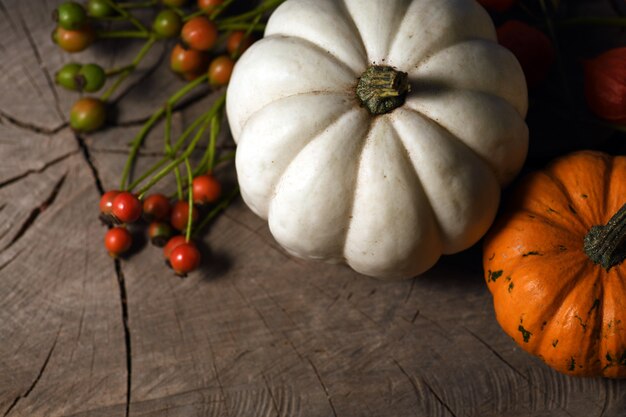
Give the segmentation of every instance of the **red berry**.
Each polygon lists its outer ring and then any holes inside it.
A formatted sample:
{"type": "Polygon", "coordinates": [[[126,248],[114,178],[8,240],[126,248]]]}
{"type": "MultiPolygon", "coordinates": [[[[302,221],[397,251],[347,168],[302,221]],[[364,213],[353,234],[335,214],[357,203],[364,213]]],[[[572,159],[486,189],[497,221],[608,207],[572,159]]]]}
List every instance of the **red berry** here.
{"type": "Polygon", "coordinates": [[[164,221],[169,219],[171,208],[170,203],[168,198],[162,194],[153,194],[146,197],[143,201],[143,212],[144,218],[149,221],[155,220],[164,221]]]}
{"type": "Polygon", "coordinates": [[[254,43],[254,39],[252,35],[245,36],[245,31],[234,31],[228,36],[226,45],[228,53],[234,58],[240,57],[246,49],[254,43]]]}
{"type": "Polygon", "coordinates": [[[132,243],[132,237],[126,228],[122,227],[114,227],[109,229],[105,235],[104,241],[105,247],[109,253],[113,256],[117,256],[127,251],[131,247],[132,243]]]}
{"type": "Polygon", "coordinates": [[[75,131],[82,132],[92,132],[102,127],[106,120],[106,108],[104,102],[98,98],[90,97],[84,97],[77,100],[72,107],[70,111],[70,125],[75,131]]]}
{"type": "Polygon", "coordinates": [[[168,222],[151,222],[148,229],[148,235],[152,244],[156,246],[161,247],[165,246],[168,241],[174,232],[168,222]]]}
{"type": "Polygon", "coordinates": [[[516,57],[520,64],[525,75],[528,87],[531,88],[539,84],[546,78],[551,67],[555,59],[555,50],[549,38],[541,31],[520,21],[514,20],[509,20],[497,29],[497,34],[499,43],[510,50],[516,57]]]}
{"type": "Polygon", "coordinates": [[[171,253],[169,259],[170,265],[176,274],[183,276],[196,269],[200,266],[201,255],[199,251],[193,243],[187,242],[176,247],[171,253]]]}
{"type": "MultiPolygon", "coordinates": [[[[189,220],[188,216],[189,210],[189,206],[188,202],[183,200],[178,200],[172,208],[170,219],[170,224],[176,229],[180,231],[185,230],[187,226],[189,220]]],[[[193,206],[192,217],[193,222],[197,221],[198,215],[199,215],[197,209],[193,206]]]]}
{"type": "Polygon", "coordinates": [[[139,219],[142,212],[142,205],[138,198],[129,192],[121,192],[113,199],[113,205],[112,212],[116,219],[124,223],[130,223],[139,219]]]}
{"type": "Polygon", "coordinates": [[[111,190],[104,193],[101,197],[99,205],[101,214],[112,214],[113,202],[114,198],[121,192],[117,190],[111,190]]]}
{"type": "Polygon", "coordinates": [[[626,47],[621,47],[610,50],[590,60],[584,62],[584,92],[587,103],[591,111],[599,117],[618,124],[626,125],[626,47]]]}
{"type": "Polygon", "coordinates": [[[209,84],[216,86],[222,86],[228,84],[234,67],[234,62],[229,56],[223,55],[214,59],[211,63],[209,67],[208,73],[209,77],[209,84]]]}
{"type": "Polygon", "coordinates": [[[59,27],[56,28],[52,36],[54,41],[66,52],[73,53],[82,51],[91,45],[96,39],[96,31],[88,24],[79,29],[69,30],[59,27]]]}
{"type": "Polygon", "coordinates": [[[166,244],[163,249],[163,254],[165,259],[169,262],[169,258],[173,250],[177,247],[187,242],[185,236],[181,235],[177,235],[171,238],[170,238],[166,244]]]}
{"type": "Polygon", "coordinates": [[[216,24],[203,16],[199,16],[191,19],[185,23],[182,29],[181,34],[182,41],[190,48],[200,51],[207,51],[215,45],[218,37],[218,30],[216,24]]]}
{"type": "Polygon", "coordinates": [[[204,175],[201,175],[194,178],[192,184],[192,191],[194,203],[199,205],[217,202],[221,194],[221,186],[214,176],[207,174],[204,175]]]}

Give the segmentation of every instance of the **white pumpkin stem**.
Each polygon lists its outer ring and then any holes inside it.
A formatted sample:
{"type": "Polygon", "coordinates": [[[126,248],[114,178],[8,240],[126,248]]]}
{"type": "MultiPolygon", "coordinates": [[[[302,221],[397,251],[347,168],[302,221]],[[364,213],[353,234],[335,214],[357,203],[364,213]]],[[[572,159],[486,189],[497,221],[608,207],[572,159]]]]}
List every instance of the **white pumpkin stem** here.
{"type": "Polygon", "coordinates": [[[614,216],[610,219],[606,225],[593,226],[584,239],[584,251],[594,263],[599,264],[608,271],[612,267],[622,262],[626,257],[626,204],[624,204],[614,216]]]}
{"type": "Polygon", "coordinates": [[[367,108],[371,114],[376,115],[384,114],[390,112],[404,103],[407,94],[410,90],[410,85],[408,82],[408,74],[404,72],[398,71],[389,66],[382,66],[372,65],[362,74],[357,85],[356,94],[363,106],[367,108]]]}

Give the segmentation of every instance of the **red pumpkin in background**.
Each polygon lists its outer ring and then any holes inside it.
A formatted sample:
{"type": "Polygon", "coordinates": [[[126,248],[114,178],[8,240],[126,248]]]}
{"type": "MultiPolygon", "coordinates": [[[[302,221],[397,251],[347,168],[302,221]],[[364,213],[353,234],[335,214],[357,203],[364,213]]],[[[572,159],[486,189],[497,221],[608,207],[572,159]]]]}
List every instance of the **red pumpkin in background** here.
{"type": "Polygon", "coordinates": [[[530,89],[539,84],[546,78],[555,59],[555,51],[551,41],[543,32],[523,22],[515,20],[510,20],[501,25],[497,30],[498,42],[512,52],[519,61],[525,75],[528,86],[530,89]]]}
{"type": "Polygon", "coordinates": [[[584,90],[587,103],[591,111],[599,117],[617,124],[626,125],[626,47],[622,47],[607,51],[593,59],[584,62],[584,90]]]}

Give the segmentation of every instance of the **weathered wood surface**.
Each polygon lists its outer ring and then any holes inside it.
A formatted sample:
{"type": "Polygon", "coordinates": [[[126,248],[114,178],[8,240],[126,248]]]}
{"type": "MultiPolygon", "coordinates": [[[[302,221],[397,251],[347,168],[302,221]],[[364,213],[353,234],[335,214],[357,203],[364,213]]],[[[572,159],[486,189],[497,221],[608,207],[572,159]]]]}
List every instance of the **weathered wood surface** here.
{"type": "MultiPolygon", "coordinates": [[[[68,129],[65,114],[75,96],[54,87],[51,74],[68,58],[49,42],[49,14],[55,2],[0,0],[0,309],[0,414],[7,416],[145,416],[301,416],[305,417],[402,416],[626,416],[626,382],[562,376],[520,350],[498,327],[482,276],[479,249],[446,259],[422,277],[404,282],[381,282],[360,276],[345,267],[305,262],[288,257],[273,240],[266,225],[238,201],[217,220],[203,240],[206,261],[202,270],[181,281],[164,268],[158,249],[147,247],[117,264],[105,253],[101,243],[105,228],[97,221],[97,204],[101,191],[117,185],[127,143],[149,111],[180,85],[167,71],[145,69],[147,84],[139,83],[125,94],[117,125],[97,134],[79,137],[68,129]]],[[[134,50],[97,48],[70,59],[125,62],[134,50]]],[[[155,130],[142,152],[141,165],[158,158],[160,134],[155,130]]],[[[176,112],[175,129],[206,103],[204,99],[176,112]]],[[[157,64],[162,50],[150,61],[157,64]]]]}

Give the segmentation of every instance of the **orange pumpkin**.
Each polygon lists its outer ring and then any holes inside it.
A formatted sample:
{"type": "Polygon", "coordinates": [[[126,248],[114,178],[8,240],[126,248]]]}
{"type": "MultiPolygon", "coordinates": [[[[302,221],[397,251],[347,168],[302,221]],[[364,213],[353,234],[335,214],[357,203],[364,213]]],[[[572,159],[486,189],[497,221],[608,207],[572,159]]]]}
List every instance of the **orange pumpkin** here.
{"type": "Polygon", "coordinates": [[[485,238],[483,261],[486,281],[493,297],[497,319],[501,326],[524,350],[535,355],[560,372],[582,376],[626,377],[626,263],[622,262],[626,254],[626,156],[613,157],[599,152],[584,151],[569,155],[555,161],[543,171],[533,173],[526,177],[514,192],[509,205],[485,238]]]}

